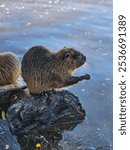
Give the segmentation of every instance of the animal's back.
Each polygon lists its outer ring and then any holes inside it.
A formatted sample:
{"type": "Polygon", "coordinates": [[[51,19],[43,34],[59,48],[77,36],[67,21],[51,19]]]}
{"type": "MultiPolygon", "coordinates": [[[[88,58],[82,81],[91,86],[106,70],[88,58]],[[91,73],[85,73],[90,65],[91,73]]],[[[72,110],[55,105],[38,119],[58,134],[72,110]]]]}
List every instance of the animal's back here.
{"type": "Polygon", "coordinates": [[[36,46],[34,47],[33,47],[30,49],[29,50],[24,56],[22,62],[22,70],[23,74],[26,70],[29,71],[27,70],[32,70],[34,68],[36,69],[37,67],[37,69],[41,66],[39,65],[43,62],[44,64],[48,58],[50,54],[49,50],[46,48],[42,46],[36,46]]]}
{"type": "Polygon", "coordinates": [[[4,85],[8,84],[15,83],[20,74],[20,63],[18,59],[16,58],[15,54],[14,54],[11,52],[7,52],[5,53],[0,53],[0,85],[4,85]]]}
{"type": "MultiPolygon", "coordinates": [[[[52,56],[52,53],[49,51],[50,50],[42,46],[36,46],[29,49],[29,50],[24,56],[22,62],[22,76],[25,81],[26,82],[28,87],[31,91],[36,90],[41,90],[41,85],[42,87],[44,83],[42,82],[43,80],[43,76],[44,72],[48,72],[46,70],[48,62],[49,62],[49,58],[50,60],[52,56]]],[[[45,74],[44,76],[46,76],[45,74]]]]}

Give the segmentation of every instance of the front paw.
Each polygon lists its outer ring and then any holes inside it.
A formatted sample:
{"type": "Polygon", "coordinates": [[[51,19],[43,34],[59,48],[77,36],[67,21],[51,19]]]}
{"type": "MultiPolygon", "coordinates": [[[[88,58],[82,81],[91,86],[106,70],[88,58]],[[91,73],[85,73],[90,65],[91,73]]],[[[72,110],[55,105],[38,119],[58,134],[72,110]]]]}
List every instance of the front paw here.
{"type": "Polygon", "coordinates": [[[91,75],[87,74],[85,76],[84,74],[84,79],[89,80],[91,79],[91,75]]]}

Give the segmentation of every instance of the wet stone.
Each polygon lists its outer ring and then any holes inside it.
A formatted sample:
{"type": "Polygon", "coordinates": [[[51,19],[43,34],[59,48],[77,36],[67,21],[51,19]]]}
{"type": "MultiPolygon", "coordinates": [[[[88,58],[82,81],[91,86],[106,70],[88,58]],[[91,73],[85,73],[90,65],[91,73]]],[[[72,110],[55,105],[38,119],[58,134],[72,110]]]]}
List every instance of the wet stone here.
{"type": "Polygon", "coordinates": [[[7,111],[8,108],[11,104],[16,98],[17,93],[19,93],[19,91],[24,91],[22,90],[26,88],[26,84],[24,83],[22,78],[20,77],[17,82],[16,84],[11,84],[3,86],[0,86],[0,115],[2,111],[8,112],[7,111]],[[13,97],[11,100],[12,95],[13,97]]]}
{"type": "Polygon", "coordinates": [[[69,130],[69,131],[73,130],[76,126],[84,120],[85,116],[85,111],[82,107],[79,101],[78,97],[77,97],[68,91],[65,90],[61,91],[53,91],[44,93],[40,95],[30,95],[26,90],[22,92],[21,91],[17,92],[17,95],[14,103],[13,98],[14,98],[13,94],[10,98],[10,101],[13,102],[9,108],[7,112],[7,119],[12,133],[16,135],[20,144],[22,150],[33,150],[37,149],[37,145],[39,147],[38,149],[46,150],[50,150],[54,149],[59,150],[63,149],[58,145],[59,142],[62,138],[62,134],[64,130],[69,130]]]}

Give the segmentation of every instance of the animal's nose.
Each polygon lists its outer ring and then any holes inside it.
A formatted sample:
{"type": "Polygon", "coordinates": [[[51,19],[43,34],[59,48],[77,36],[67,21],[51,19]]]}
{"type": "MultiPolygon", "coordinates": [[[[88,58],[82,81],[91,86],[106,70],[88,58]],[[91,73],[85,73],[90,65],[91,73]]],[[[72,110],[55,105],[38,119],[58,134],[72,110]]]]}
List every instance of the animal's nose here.
{"type": "Polygon", "coordinates": [[[86,57],[85,56],[81,54],[79,57],[80,60],[83,60],[84,63],[86,61],[86,57]]]}
{"type": "Polygon", "coordinates": [[[86,61],[86,57],[84,55],[83,57],[84,61],[86,61]]]}

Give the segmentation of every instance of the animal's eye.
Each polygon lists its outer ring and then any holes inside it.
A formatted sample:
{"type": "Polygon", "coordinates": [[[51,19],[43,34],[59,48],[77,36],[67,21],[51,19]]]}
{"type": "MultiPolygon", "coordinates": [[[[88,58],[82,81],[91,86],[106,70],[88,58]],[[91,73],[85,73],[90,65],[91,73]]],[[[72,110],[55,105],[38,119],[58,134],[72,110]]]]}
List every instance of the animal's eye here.
{"type": "Polygon", "coordinates": [[[71,56],[71,54],[70,53],[66,53],[65,57],[67,58],[71,56]]]}

